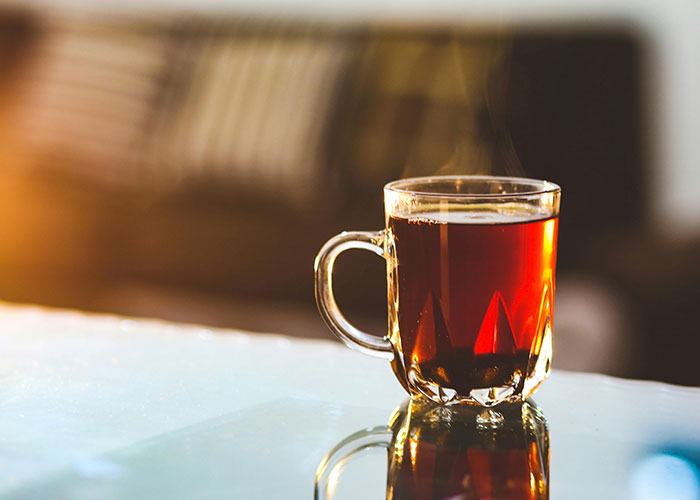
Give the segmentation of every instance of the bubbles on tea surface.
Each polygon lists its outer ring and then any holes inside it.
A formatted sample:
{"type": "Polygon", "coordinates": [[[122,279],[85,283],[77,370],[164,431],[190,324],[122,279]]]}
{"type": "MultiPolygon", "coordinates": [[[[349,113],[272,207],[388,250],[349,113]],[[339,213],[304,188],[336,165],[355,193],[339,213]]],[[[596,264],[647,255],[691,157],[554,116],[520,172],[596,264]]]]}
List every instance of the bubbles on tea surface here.
{"type": "Polygon", "coordinates": [[[520,223],[530,221],[540,220],[538,212],[533,212],[513,209],[509,210],[492,211],[490,210],[473,210],[441,212],[440,211],[428,212],[402,217],[408,220],[409,224],[481,224],[488,225],[520,223]]]}

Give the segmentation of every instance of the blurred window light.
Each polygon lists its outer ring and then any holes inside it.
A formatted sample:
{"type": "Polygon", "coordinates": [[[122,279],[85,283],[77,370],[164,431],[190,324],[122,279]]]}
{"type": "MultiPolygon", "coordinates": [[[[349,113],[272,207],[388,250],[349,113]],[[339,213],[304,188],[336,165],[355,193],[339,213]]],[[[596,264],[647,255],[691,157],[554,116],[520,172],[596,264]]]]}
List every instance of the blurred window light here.
{"type": "Polygon", "coordinates": [[[638,463],[633,471],[630,482],[631,496],[634,500],[663,500],[667,499],[682,500],[700,500],[700,472],[695,464],[684,458],[675,455],[663,453],[656,453],[646,457],[638,463]]]}

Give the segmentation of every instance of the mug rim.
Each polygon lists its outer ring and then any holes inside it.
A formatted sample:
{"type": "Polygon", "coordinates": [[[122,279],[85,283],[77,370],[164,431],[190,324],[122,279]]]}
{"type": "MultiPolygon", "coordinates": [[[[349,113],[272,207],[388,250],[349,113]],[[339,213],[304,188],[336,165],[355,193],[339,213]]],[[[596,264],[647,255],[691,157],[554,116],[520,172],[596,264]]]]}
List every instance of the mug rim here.
{"type": "Polygon", "coordinates": [[[561,186],[549,181],[531,178],[502,176],[476,175],[445,175],[443,176],[430,176],[403,178],[388,183],[384,186],[384,190],[406,195],[456,199],[503,198],[518,198],[543,195],[549,193],[556,193],[561,191],[561,186]],[[518,185],[532,187],[532,190],[512,192],[490,193],[462,193],[431,191],[407,188],[407,185],[416,184],[434,184],[443,181],[479,181],[488,183],[507,182],[518,185]]]}

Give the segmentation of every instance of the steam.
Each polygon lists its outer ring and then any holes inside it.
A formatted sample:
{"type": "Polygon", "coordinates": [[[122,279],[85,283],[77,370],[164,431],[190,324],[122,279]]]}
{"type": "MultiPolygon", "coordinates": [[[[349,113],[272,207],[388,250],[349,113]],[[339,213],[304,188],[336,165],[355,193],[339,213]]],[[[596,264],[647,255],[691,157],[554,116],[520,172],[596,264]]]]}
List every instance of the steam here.
{"type": "Polygon", "coordinates": [[[450,125],[445,143],[429,147],[417,140],[409,152],[403,173],[404,177],[424,175],[490,175],[524,176],[523,169],[507,125],[507,101],[511,64],[512,42],[500,36],[494,41],[465,40],[455,35],[450,39],[448,47],[440,46],[435,49],[436,57],[446,53],[450,56],[443,59],[442,65],[435,65],[436,74],[433,87],[452,88],[451,103],[454,109],[446,113],[444,103],[427,103],[428,110],[422,120],[423,133],[420,137],[435,137],[431,127],[445,128],[445,124],[436,120],[447,120],[450,125]],[[430,106],[437,107],[434,112],[430,106]]]}

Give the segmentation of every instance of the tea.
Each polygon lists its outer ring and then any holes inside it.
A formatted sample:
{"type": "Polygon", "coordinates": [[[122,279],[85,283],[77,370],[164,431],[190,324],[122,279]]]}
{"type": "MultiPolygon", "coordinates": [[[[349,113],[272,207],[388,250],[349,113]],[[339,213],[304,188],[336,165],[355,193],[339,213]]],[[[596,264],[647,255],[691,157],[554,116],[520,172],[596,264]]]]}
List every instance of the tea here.
{"type": "Polygon", "coordinates": [[[408,388],[448,402],[455,397],[470,397],[484,404],[521,393],[528,377],[535,387],[547,373],[532,373],[549,369],[549,359],[540,360],[539,355],[551,327],[558,218],[537,219],[532,215],[512,207],[508,210],[431,212],[405,218],[391,216],[388,221],[389,240],[396,259],[389,270],[390,306],[393,316],[392,343],[398,347],[393,363],[397,375],[408,388]]]}

